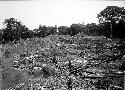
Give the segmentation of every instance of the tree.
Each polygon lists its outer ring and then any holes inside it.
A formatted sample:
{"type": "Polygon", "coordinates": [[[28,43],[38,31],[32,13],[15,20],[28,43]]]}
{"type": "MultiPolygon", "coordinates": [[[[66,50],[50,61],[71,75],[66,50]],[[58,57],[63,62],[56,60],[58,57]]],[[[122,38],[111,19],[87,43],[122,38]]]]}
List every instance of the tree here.
{"type": "Polygon", "coordinates": [[[82,24],[73,24],[68,28],[64,29],[65,33],[69,35],[73,36],[79,33],[84,32],[85,32],[85,29],[86,25],[82,24]]]}
{"type": "Polygon", "coordinates": [[[3,31],[4,30],[0,29],[0,43],[4,42],[3,41],[3,31]]]}
{"type": "Polygon", "coordinates": [[[3,22],[6,27],[3,29],[4,42],[14,41],[15,40],[16,41],[25,36],[25,35],[28,31],[29,30],[24,24],[23,26],[21,22],[16,20],[17,19],[11,18],[9,19],[5,19],[5,21],[3,22]]]}
{"type": "Polygon", "coordinates": [[[70,27],[65,26],[62,26],[58,27],[58,32],[59,30],[58,34],[63,35],[68,35],[69,33],[68,34],[69,28],[70,27]]]}
{"type": "Polygon", "coordinates": [[[28,30],[26,31],[21,33],[21,38],[23,39],[30,38],[34,37],[34,32],[32,30],[28,30]]]}
{"type": "MultiPolygon", "coordinates": [[[[111,39],[113,37],[123,38],[123,35],[124,33],[125,35],[125,31],[123,34],[123,31],[123,29],[118,30],[120,31],[116,30],[115,26],[116,27],[121,28],[119,26],[121,25],[117,25],[122,21],[125,22],[125,9],[123,7],[113,6],[107,6],[105,9],[98,14],[99,21],[100,25],[102,23],[108,23],[106,22],[111,23],[110,30],[110,35],[111,39]],[[122,35],[117,35],[116,36],[117,32],[122,32],[122,33],[117,33],[120,34],[122,35]],[[120,36],[122,37],[117,37],[120,36]]],[[[121,23],[124,27],[125,27],[125,23],[121,23]]]]}
{"type": "Polygon", "coordinates": [[[74,35],[78,34],[79,30],[78,31],[79,26],[76,24],[72,24],[70,27],[69,31],[71,36],[75,36],[74,35]]]}
{"type": "Polygon", "coordinates": [[[111,27],[111,23],[109,22],[104,22],[106,23],[102,23],[98,24],[100,28],[99,31],[100,29],[101,34],[107,37],[110,37],[110,33],[111,35],[110,31],[111,27]]]}
{"type": "Polygon", "coordinates": [[[46,37],[47,36],[55,33],[55,31],[54,27],[48,27],[44,25],[45,26],[39,25],[39,27],[38,32],[39,30],[38,36],[41,37],[46,37]]]}
{"type": "Polygon", "coordinates": [[[56,27],[48,26],[46,32],[47,37],[49,35],[54,35],[56,32],[57,27],[56,29],[56,27]]]}
{"type": "Polygon", "coordinates": [[[45,26],[39,25],[39,29],[38,30],[40,31],[39,34],[40,37],[45,37],[46,35],[47,27],[44,25],[45,26]]]}
{"type": "Polygon", "coordinates": [[[95,23],[90,23],[92,24],[87,24],[86,28],[87,30],[87,32],[85,32],[89,35],[92,35],[97,36],[101,35],[101,27],[95,23]]]}
{"type": "Polygon", "coordinates": [[[48,26],[48,27],[44,25],[45,26],[39,25],[39,28],[38,29],[34,29],[33,31],[35,36],[39,37],[43,37],[43,38],[49,35],[53,35],[56,34],[56,27],[48,26]]]}

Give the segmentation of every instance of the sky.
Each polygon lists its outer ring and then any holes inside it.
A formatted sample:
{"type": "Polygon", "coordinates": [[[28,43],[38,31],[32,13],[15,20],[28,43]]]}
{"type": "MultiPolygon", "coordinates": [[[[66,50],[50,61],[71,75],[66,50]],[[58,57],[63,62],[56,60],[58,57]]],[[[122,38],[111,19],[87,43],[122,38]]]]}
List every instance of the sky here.
{"type": "Polygon", "coordinates": [[[97,14],[98,14],[104,9],[108,6],[117,6],[124,7],[125,5],[125,1],[109,0],[16,0],[18,1],[14,0],[0,0],[0,28],[3,28],[4,25],[1,23],[3,23],[5,19],[14,18],[20,21],[30,29],[32,29],[32,30],[39,27],[39,25],[56,26],[54,25],[61,26],[69,26],[74,23],[85,23],[83,24],[92,23],[98,23],[97,14]]]}

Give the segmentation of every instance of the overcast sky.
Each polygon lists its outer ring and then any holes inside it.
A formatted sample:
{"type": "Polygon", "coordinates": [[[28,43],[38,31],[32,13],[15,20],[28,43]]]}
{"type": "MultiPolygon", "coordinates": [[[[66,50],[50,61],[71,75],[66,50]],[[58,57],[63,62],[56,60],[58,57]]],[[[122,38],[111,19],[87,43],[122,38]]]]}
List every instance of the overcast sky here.
{"type": "Polygon", "coordinates": [[[6,0],[4,1],[0,1],[0,28],[3,27],[2,23],[4,20],[5,19],[11,18],[15,18],[18,20],[19,20],[30,29],[38,28],[38,27],[40,24],[49,26],[53,26],[58,25],[56,26],[65,25],[69,26],[73,23],[82,23],[84,22],[85,24],[90,23],[98,23],[98,19],[96,18],[98,13],[108,6],[114,5],[112,6],[118,6],[122,7],[125,6],[125,1],[111,1],[106,0],[102,1],[96,0],[59,0],[30,0],[23,0],[17,1],[13,0],[13,1],[6,0]]]}

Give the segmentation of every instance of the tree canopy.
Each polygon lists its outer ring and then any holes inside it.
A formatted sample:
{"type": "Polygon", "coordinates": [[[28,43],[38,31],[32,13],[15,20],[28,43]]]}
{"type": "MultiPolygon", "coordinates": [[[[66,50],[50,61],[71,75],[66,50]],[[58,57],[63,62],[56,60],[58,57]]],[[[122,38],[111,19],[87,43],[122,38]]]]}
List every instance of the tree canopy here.
{"type": "MultiPolygon", "coordinates": [[[[110,32],[110,36],[108,37],[113,38],[124,38],[125,36],[125,30],[124,32],[125,26],[125,9],[123,7],[113,6],[108,6],[98,14],[99,23],[104,25],[105,24],[109,23],[110,26],[109,27],[108,32],[110,32]]],[[[102,32],[107,32],[107,30],[103,29],[106,30],[102,32]]]]}
{"type": "Polygon", "coordinates": [[[103,22],[109,22],[107,21],[112,22],[112,19],[114,21],[125,20],[125,9],[123,7],[113,6],[108,6],[98,14],[98,18],[99,18],[101,24],[101,20],[103,22]]]}
{"type": "Polygon", "coordinates": [[[10,19],[4,19],[6,20],[2,23],[6,26],[4,27],[6,28],[2,29],[3,33],[3,42],[1,43],[4,43],[12,41],[16,41],[22,38],[23,39],[29,38],[33,35],[31,35],[32,33],[33,32],[29,30],[26,26],[21,23],[21,21],[16,20],[18,19],[12,18],[8,18],[10,19]]]}

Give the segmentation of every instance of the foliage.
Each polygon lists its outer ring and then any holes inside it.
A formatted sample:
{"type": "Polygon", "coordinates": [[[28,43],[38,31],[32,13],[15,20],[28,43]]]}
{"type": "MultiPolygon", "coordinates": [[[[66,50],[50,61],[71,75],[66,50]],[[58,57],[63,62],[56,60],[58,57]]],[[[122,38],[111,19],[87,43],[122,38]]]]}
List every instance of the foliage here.
{"type": "Polygon", "coordinates": [[[111,21],[110,22],[113,20],[116,21],[122,20],[125,20],[125,15],[124,17],[125,13],[125,9],[123,7],[113,6],[107,6],[104,10],[99,13],[101,14],[98,14],[98,18],[99,18],[101,22],[102,19],[104,23],[105,22],[111,21]],[[104,19],[105,20],[103,20],[103,19],[104,19]]]}
{"type": "Polygon", "coordinates": [[[72,37],[73,36],[77,34],[80,33],[84,30],[85,26],[86,25],[78,24],[72,24],[69,29],[69,33],[72,37]]]}
{"type": "MultiPolygon", "coordinates": [[[[125,33],[124,31],[125,27],[125,9],[123,7],[113,6],[108,6],[98,14],[98,18],[101,25],[103,23],[104,24],[111,23],[109,27],[110,29],[109,28],[108,32],[110,32],[110,37],[109,35],[108,37],[119,38],[124,38],[125,36],[124,37],[125,33]]],[[[104,28],[104,32],[106,33],[109,34],[109,33],[107,33],[107,29],[106,31],[104,28]]]]}
{"type": "Polygon", "coordinates": [[[32,30],[34,31],[34,36],[37,37],[42,37],[43,38],[48,36],[49,35],[54,35],[56,32],[56,27],[51,27],[53,26],[49,27],[48,25],[48,27],[44,25],[45,26],[39,25],[39,28],[37,29],[32,30]]]}
{"type": "Polygon", "coordinates": [[[58,28],[58,34],[61,35],[69,35],[69,27],[65,26],[61,26],[59,27],[58,28]]]}
{"type": "Polygon", "coordinates": [[[85,29],[86,31],[85,27],[86,29],[86,25],[80,24],[73,24],[69,27],[65,26],[62,26],[58,27],[59,33],[61,35],[67,35],[74,36],[79,33],[83,32],[86,33],[85,29]]]}
{"type": "Polygon", "coordinates": [[[4,23],[5,27],[3,30],[2,28],[3,32],[3,42],[1,43],[6,43],[12,41],[16,41],[22,38],[23,39],[29,38],[32,37],[31,33],[32,35],[32,31],[30,31],[24,24],[23,26],[21,22],[16,20],[17,19],[11,18],[9,19],[5,19],[4,23]]]}
{"type": "Polygon", "coordinates": [[[88,24],[86,25],[87,33],[86,31],[87,35],[100,36],[101,36],[102,32],[101,31],[101,27],[95,23],[90,23],[92,24],[88,24]]]}
{"type": "Polygon", "coordinates": [[[109,22],[104,22],[106,23],[101,23],[99,24],[101,33],[103,36],[110,37],[111,33],[110,31],[111,29],[111,23],[109,22]]]}
{"type": "Polygon", "coordinates": [[[3,31],[4,30],[0,29],[0,43],[2,43],[3,39],[3,31]]]}

